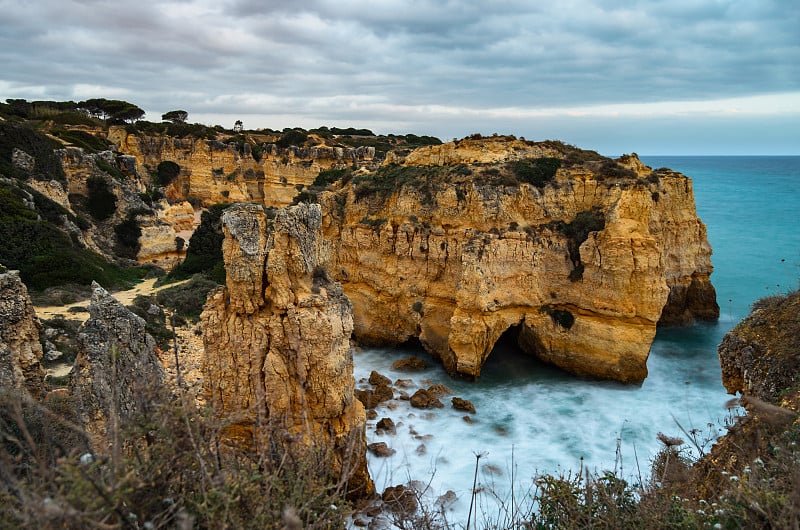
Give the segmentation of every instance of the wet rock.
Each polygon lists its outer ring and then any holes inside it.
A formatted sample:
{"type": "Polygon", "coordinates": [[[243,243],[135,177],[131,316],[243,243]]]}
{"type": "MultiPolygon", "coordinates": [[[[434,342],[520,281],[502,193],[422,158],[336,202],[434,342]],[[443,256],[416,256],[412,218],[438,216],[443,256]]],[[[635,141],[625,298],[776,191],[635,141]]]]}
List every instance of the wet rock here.
{"type": "Polygon", "coordinates": [[[458,498],[455,492],[449,489],[447,492],[436,499],[435,503],[443,509],[446,509],[453,505],[457,500],[458,498]]]}
{"type": "Polygon", "coordinates": [[[468,415],[466,415],[462,417],[462,420],[469,424],[473,424],[475,423],[474,419],[470,416],[468,415]]]}
{"type": "Polygon", "coordinates": [[[355,397],[363,404],[366,409],[372,409],[384,402],[393,399],[393,392],[389,386],[381,384],[377,386],[374,390],[362,390],[358,389],[354,390],[355,397]]]}
{"type": "Polygon", "coordinates": [[[432,395],[426,390],[420,389],[411,396],[410,401],[411,406],[420,409],[443,408],[443,405],[439,399],[432,395]]]}
{"type": "Polygon", "coordinates": [[[389,457],[395,454],[397,452],[388,446],[385,442],[376,442],[367,445],[367,449],[373,454],[377,457],[389,457]]]}
{"type": "Polygon", "coordinates": [[[377,404],[393,399],[393,392],[389,385],[381,384],[376,386],[373,392],[373,398],[377,404]]]}
{"type": "Polygon", "coordinates": [[[411,372],[415,372],[425,370],[427,367],[427,365],[423,359],[417,357],[413,357],[404,358],[396,361],[392,364],[392,368],[396,370],[411,372]]]}
{"type": "Polygon", "coordinates": [[[387,487],[382,494],[382,499],[389,510],[397,514],[410,515],[416,512],[418,508],[418,502],[416,494],[413,490],[402,485],[398,485],[391,487],[387,487]]]}
{"type": "Polygon", "coordinates": [[[396,435],[396,426],[394,422],[391,418],[385,417],[378,421],[376,428],[376,434],[387,434],[396,435]]]}
{"type": "Polygon", "coordinates": [[[380,386],[382,385],[387,387],[391,385],[391,381],[388,377],[384,376],[376,371],[373,370],[370,375],[368,381],[371,385],[376,386],[380,386]]]}
{"type": "Polygon", "coordinates": [[[402,389],[409,389],[414,387],[414,385],[413,380],[409,379],[397,379],[395,382],[395,386],[402,389]]]}
{"type": "Polygon", "coordinates": [[[373,409],[368,409],[366,412],[366,419],[371,420],[375,420],[377,417],[377,412],[373,409]]]}
{"type": "Polygon", "coordinates": [[[458,397],[453,397],[451,401],[452,407],[456,410],[468,412],[474,414],[477,412],[473,404],[468,400],[463,399],[458,397]]]}
{"type": "Polygon", "coordinates": [[[454,394],[451,389],[445,385],[441,384],[435,384],[428,387],[428,393],[436,397],[443,397],[454,394]]]}
{"type": "Polygon", "coordinates": [[[427,452],[427,448],[425,444],[421,444],[415,449],[416,454],[421,456],[426,454],[427,452]]]}

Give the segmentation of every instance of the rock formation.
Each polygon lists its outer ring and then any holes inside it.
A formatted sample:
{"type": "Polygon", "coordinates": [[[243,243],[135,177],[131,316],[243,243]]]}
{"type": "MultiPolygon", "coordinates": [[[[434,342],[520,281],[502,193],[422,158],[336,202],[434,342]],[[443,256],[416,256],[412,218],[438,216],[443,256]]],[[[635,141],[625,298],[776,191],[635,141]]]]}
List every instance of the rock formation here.
{"type": "Polygon", "coordinates": [[[150,410],[154,402],[162,397],[164,377],[163,368],[155,352],[155,341],[145,330],[145,321],[131,312],[95,282],[89,310],[90,316],[81,329],[78,338],[78,354],[71,374],[70,391],[74,395],[79,415],[96,448],[112,442],[119,433],[119,426],[134,419],[150,410]]]}
{"type": "Polygon", "coordinates": [[[290,204],[298,192],[298,187],[309,186],[321,171],[336,166],[346,167],[355,162],[371,164],[376,156],[373,147],[346,148],[321,146],[281,148],[265,141],[257,158],[253,156],[250,144],[227,143],[199,138],[177,138],[139,134],[129,134],[124,127],[110,127],[108,138],[118,146],[120,151],[134,157],[141,171],[146,167],[155,168],[163,161],[177,162],[181,169],[180,176],[166,189],[169,200],[197,199],[206,206],[223,202],[258,201],[270,206],[284,206],[290,204]]]}
{"type": "Polygon", "coordinates": [[[14,388],[26,390],[34,396],[41,396],[43,391],[44,371],[41,362],[43,352],[39,337],[40,324],[35,312],[26,287],[22,282],[17,271],[8,271],[0,264],[0,389],[14,388]]]}
{"type": "Polygon", "coordinates": [[[366,468],[365,410],[354,397],[353,361],[350,343],[352,328],[352,309],[339,284],[330,280],[324,266],[329,252],[320,232],[322,214],[318,205],[302,205],[280,210],[271,218],[261,206],[249,204],[232,206],[222,216],[224,234],[223,251],[227,275],[227,286],[210,296],[202,316],[206,357],[204,366],[206,398],[218,413],[237,422],[236,434],[244,438],[269,436],[270,428],[277,427],[288,434],[286,440],[290,449],[312,446],[333,451],[336,473],[345,473],[349,490],[356,494],[369,494],[374,490],[366,468]]]}
{"type": "Polygon", "coordinates": [[[770,402],[778,402],[780,394],[784,389],[795,388],[800,379],[800,291],[795,291],[789,295],[767,298],[755,303],[751,314],[725,335],[718,348],[723,384],[730,394],[740,393],[770,402]]]}
{"type": "Polygon", "coordinates": [[[717,318],[718,308],[709,278],[712,269],[705,227],[696,215],[691,179],[675,172],[647,169],[634,154],[614,161],[555,142],[532,143],[508,138],[468,139],[418,150],[371,175],[359,176],[336,192],[319,197],[325,211],[324,235],[335,244],[331,269],[354,305],[356,338],[364,343],[395,344],[418,339],[428,351],[440,358],[449,373],[477,377],[498,338],[510,329],[524,350],[575,374],[640,383],[647,375],[646,362],[657,324],[717,318]],[[549,180],[536,181],[548,166],[553,170],[549,180]]]}

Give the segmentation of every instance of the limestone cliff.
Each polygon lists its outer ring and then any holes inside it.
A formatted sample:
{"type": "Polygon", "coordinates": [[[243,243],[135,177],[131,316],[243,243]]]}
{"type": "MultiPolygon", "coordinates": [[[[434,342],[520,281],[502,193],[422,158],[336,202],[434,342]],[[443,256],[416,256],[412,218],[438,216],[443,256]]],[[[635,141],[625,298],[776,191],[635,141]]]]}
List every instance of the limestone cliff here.
{"type": "MultiPolygon", "coordinates": [[[[103,179],[116,201],[116,211],[107,219],[96,221],[83,232],[78,231],[85,245],[110,258],[121,256],[135,259],[140,263],[152,263],[169,270],[185,257],[185,244],[178,241],[179,233],[183,232],[185,242],[191,233],[194,211],[188,203],[179,201],[174,204],[164,201],[148,204],[143,201],[142,196],[150,182],[150,174],[138,172],[135,157],[105,151],[98,153],[86,153],[81,148],[69,147],[58,151],[67,180],[66,189],[62,191],[56,182],[46,185],[39,183],[36,189],[73,212],[86,201],[90,193],[88,186],[90,179],[103,179]],[[140,231],[136,244],[128,251],[121,251],[115,228],[127,219],[134,219],[140,231]]],[[[92,216],[86,215],[84,219],[89,220],[92,216]]]]}
{"type": "Polygon", "coordinates": [[[331,269],[354,304],[355,336],[364,343],[400,343],[417,338],[451,373],[477,377],[498,338],[511,328],[522,348],[575,374],[633,382],[646,378],[646,362],[657,324],[716,318],[718,311],[711,281],[710,248],[703,223],[697,218],[690,178],[671,172],[653,172],[631,154],[617,162],[555,142],[532,143],[503,137],[468,139],[415,151],[372,174],[356,174],[351,182],[319,197],[325,211],[324,234],[334,244],[331,269]]]}
{"type": "Polygon", "coordinates": [[[346,167],[354,163],[371,164],[375,158],[375,150],[371,147],[350,148],[321,146],[280,148],[273,143],[262,143],[260,152],[255,157],[251,145],[198,138],[174,138],[166,136],[130,134],[122,127],[111,127],[107,138],[118,146],[121,152],[134,157],[140,172],[154,170],[161,162],[170,161],[179,164],[181,171],[177,179],[167,187],[167,197],[171,200],[196,199],[206,206],[223,202],[256,201],[271,206],[284,206],[290,204],[300,188],[310,185],[321,171],[336,166],[346,167]]]}
{"type": "Polygon", "coordinates": [[[23,388],[36,397],[43,393],[44,372],[41,362],[43,353],[39,337],[40,324],[35,312],[26,287],[22,282],[17,271],[8,271],[0,264],[0,388],[23,388]]]}
{"type": "Polygon", "coordinates": [[[366,468],[365,453],[365,410],[354,396],[353,362],[350,344],[352,328],[352,308],[340,285],[330,280],[324,267],[328,251],[320,230],[322,218],[320,206],[304,204],[268,214],[261,206],[250,204],[231,207],[222,216],[224,234],[223,251],[227,275],[226,287],[210,296],[202,315],[206,355],[204,370],[207,399],[221,416],[238,419],[238,432],[257,439],[269,435],[269,429],[277,427],[289,434],[289,447],[313,447],[333,451],[337,473],[350,482],[347,489],[363,494],[371,493],[373,487],[366,468]]]}
{"type": "Polygon", "coordinates": [[[90,316],[81,329],[78,336],[78,354],[71,374],[70,391],[75,398],[79,415],[96,448],[113,440],[120,432],[120,426],[147,412],[162,396],[164,376],[163,368],[155,352],[155,341],[145,330],[145,321],[131,312],[95,282],[89,310],[90,316]]]}

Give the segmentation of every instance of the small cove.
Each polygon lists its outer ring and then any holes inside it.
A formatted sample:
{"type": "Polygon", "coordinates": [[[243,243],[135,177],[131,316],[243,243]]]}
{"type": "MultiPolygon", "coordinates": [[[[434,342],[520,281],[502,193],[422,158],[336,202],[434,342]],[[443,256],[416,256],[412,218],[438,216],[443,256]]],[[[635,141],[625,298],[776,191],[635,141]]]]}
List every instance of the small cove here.
{"type": "Polygon", "coordinates": [[[465,522],[477,453],[481,455],[478,479],[484,490],[480,497],[484,510],[493,513],[497,505],[489,490],[505,499],[510,493],[512,468],[517,492],[529,489],[536,474],[576,471],[586,467],[591,471],[616,470],[633,483],[647,476],[651,459],[659,447],[657,432],[686,437],[679,428],[697,429],[700,444],[722,433],[732,413],[724,407],[729,397],[721,384],[716,348],[725,333],[749,312],[750,305],[758,298],[796,288],[800,279],[800,235],[796,229],[797,213],[800,209],[800,157],[640,157],[653,168],[670,167],[693,178],[698,214],[707,226],[715,271],[712,277],[721,311],[719,322],[658,330],[648,362],[649,376],[640,387],[576,378],[522,355],[506,343],[495,348],[477,384],[453,379],[421,350],[363,349],[355,353],[357,386],[364,388],[371,369],[392,378],[412,378],[416,389],[438,383],[449,386],[455,395],[472,401],[477,410],[472,425],[462,419],[465,413],[452,410],[449,397],[441,398],[446,407],[432,412],[411,409],[405,400],[378,407],[378,418],[390,417],[399,424],[396,435],[375,435],[375,420],[368,424],[368,441],[383,441],[398,452],[390,458],[369,457],[370,469],[378,490],[414,479],[430,485],[432,499],[452,489],[459,498],[447,514],[451,522],[465,522]],[[431,366],[418,375],[392,371],[391,362],[411,354],[421,355],[431,366]]]}

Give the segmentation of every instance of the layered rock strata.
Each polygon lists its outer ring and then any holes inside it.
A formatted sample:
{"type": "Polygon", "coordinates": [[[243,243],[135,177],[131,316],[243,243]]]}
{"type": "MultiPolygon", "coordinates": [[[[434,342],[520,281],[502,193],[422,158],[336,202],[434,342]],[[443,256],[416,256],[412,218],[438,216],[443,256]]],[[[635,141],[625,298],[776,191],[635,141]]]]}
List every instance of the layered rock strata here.
{"type": "Polygon", "coordinates": [[[523,349],[574,374],[640,383],[647,375],[646,362],[657,324],[717,318],[718,308],[709,278],[712,269],[705,227],[696,214],[691,180],[681,174],[665,171],[653,172],[632,155],[619,160],[584,164],[564,164],[547,183],[505,182],[514,161],[566,159],[558,144],[536,143],[499,139],[465,140],[415,151],[393,169],[398,180],[394,188],[367,175],[320,198],[327,215],[324,224],[324,235],[334,243],[331,269],[354,305],[355,336],[364,343],[397,344],[416,339],[452,373],[476,378],[498,339],[510,329],[523,349]]]}
{"type": "Polygon", "coordinates": [[[339,283],[331,281],[325,268],[328,250],[321,234],[322,213],[318,205],[300,205],[269,214],[261,206],[249,204],[232,206],[222,216],[224,234],[223,251],[227,275],[227,286],[210,296],[202,315],[206,356],[203,369],[206,398],[218,413],[232,420],[240,437],[259,439],[270,435],[275,426],[288,434],[285,440],[289,448],[330,450],[334,457],[335,469],[352,493],[367,494],[374,490],[366,468],[365,411],[360,402],[354,398],[353,362],[350,341],[353,323],[351,306],[339,283]]]}
{"type": "Polygon", "coordinates": [[[78,354],[71,374],[70,391],[75,399],[78,412],[86,430],[96,448],[121,442],[118,438],[121,426],[147,413],[154,404],[163,398],[164,382],[164,371],[156,352],[155,340],[145,331],[145,321],[127,309],[95,282],[89,309],[90,318],[83,324],[78,336],[78,354]]]}
{"type": "Polygon", "coordinates": [[[140,172],[156,168],[163,160],[179,164],[181,171],[176,181],[168,186],[166,192],[170,200],[196,199],[206,206],[223,202],[256,201],[271,206],[284,206],[290,204],[300,188],[311,185],[320,171],[336,166],[347,167],[353,163],[372,164],[375,158],[375,150],[371,147],[346,148],[321,146],[281,148],[274,144],[264,143],[258,157],[253,157],[252,146],[194,138],[178,138],[127,133],[124,127],[110,127],[108,138],[118,146],[121,152],[134,157],[140,172]]]}
{"type": "Polygon", "coordinates": [[[44,378],[44,370],[41,364],[43,352],[39,337],[41,325],[36,315],[26,287],[21,280],[18,271],[8,271],[0,264],[0,389],[23,389],[35,396],[41,396],[43,392],[44,378]]]}

